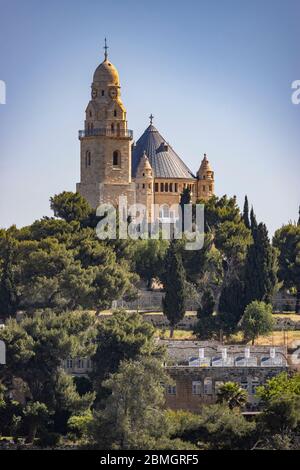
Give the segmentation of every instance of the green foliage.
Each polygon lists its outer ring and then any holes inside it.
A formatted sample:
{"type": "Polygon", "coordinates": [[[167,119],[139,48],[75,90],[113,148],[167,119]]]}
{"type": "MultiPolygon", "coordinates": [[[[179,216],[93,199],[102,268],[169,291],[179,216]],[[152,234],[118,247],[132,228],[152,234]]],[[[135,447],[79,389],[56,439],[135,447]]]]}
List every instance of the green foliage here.
{"type": "Polygon", "coordinates": [[[134,361],[122,362],[117,372],[104,382],[104,386],[108,388],[111,393],[107,399],[104,410],[95,412],[95,417],[91,429],[92,435],[98,449],[155,449],[157,441],[166,435],[167,429],[167,421],[164,409],[164,387],[160,384],[169,380],[160,361],[150,357],[134,361]]]}
{"type": "Polygon", "coordinates": [[[263,302],[254,301],[246,307],[245,312],[242,318],[241,323],[241,329],[244,333],[245,339],[253,341],[252,342],[253,345],[255,340],[259,335],[267,335],[271,333],[273,329],[274,323],[274,319],[272,313],[272,306],[263,302]]]}
{"type": "Polygon", "coordinates": [[[274,249],[269,242],[268,233],[265,224],[260,223],[254,233],[254,243],[249,247],[246,260],[245,273],[245,294],[246,304],[248,304],[254,300],[264,301],[269,303],[271,302],[277,281],[277,269],[276,254],[274,249]]]}
{"type": "Polygon", "coordinates": [[[246,227],[246,228],[250,229],[251,225],[250,226],[249,211],[249,205],[247,196],[246,194],[245,198],[243,210],[243,221],[246,227]]]}
{"type": "Polygon", "coordinates": [[[134,252],[133,256],[134,260],[135,269],[139,276],[146,281],[149,287],[152,279],[155,278],[161,279],[163,274],[163,262],[169,243],[167,240],[153,240],[138,240],[135,245],[134,252]]]}
{"type": "Polygon", "coordinates": [[[74,415],[69,418],[68,422],[68,426],[71,431],[78,437],[83,438],[81,439],[88,440],[89,438],[89,430],[93,422],[93,415],[91,411],[92,410],[88,410],[84,413],[79,415],[74,415]]]}
{"type": "Polygon", "coordinates": [[[186,277],[184,268],[182,262],[181,256],[178,250],[176,241],[172,240],[166,255],[165,262],[165,273],[164,277],[165,295],[163,302],[163,311],[170,323],[171,329],[171,337],[173,334],[174,328],[184,317],[186,308],[185,306],[187,294],[186,289],[186,277]]]}
{"type": "Polygon", "coordinates": [[[288,399],[300,396],[300,374],[298,373],[291,376],[284,372],[267,380],[266,384],[262,386],[257,387],[256,394],[261,398],[263,402],[267,404],[274,400],[277,400],[282,398],[286,398],[288,399]]]}
{"type": "Polygon", "coordinates": [[[218,317],[217,317],[219,328],[227,335],[234,333],[238,329],[238,324],[243,314],[245,308],[244,291],[244,285],[241,279],[233,278],[226,284],[224,284],[221,293],[219,300],[218,317]]]}
{"type": "Polygon", "coordinates": [[[225,450],[250,449],[254,443],[255,437],[255,423],[246,421],[245,419],[237,408],[231,410],[226,404],[217,404],[213,405],[207,405],[202,407],[199,415],[184,414],[177,419],[177,430],[175,426],[175,432],[174,436],[193,443],[203,450],[225,450]]]}
{"type": "Polygon", "coordinates": [[[227,382],[221,386],[218,392],[217,403],[226,403],[230,409],[241,408],[245,406],[247,402],[248,398],[247,391],[240,387],[238,383],[232,382],[227,382]]]}
{"type": "Polygon", "coordinates": [[[91,406],[95,397],[94,393],[87,393],[81,396],[77,392],[76,387],[71,376],[66,375],[61,366],[63,361],[70,357],[84,357],[93,354],[95,348],[94,339],[96,335],[93,317],[86,313],[66,313],[62,315],[58,315],[51,312],[43,312],[31,318],[26,318],[18,323],[14,320],[9,320],[4,329],[0,330],[0,338],[5,341],[7,349],[7,363],[1,370],[1,375],[8,387],[12,388],[13,380],[17,379],[23,381],[26,396],[30,397],[30,407],[24,409],[24,415],[28,422],[28,440],[32,441],[38,428],[37,417],[44,416],[41,412],[47,407],[47,413],[51,416],[64,410],[69,414],[82,412],[91,406]]]}
{"type": "Polygon", "coordinates": [[[13,240],[8,237],[4,237],[3,255],[3,259],[2,268],[0,272],[0,316],[6,318],[12,316],[14,316],[17,310],[19,301],[17,289],[15,279],[15,275],[13,267],[14,245],[13,240]]]}
{"type": "Polygon", "coordinates": [[[88,218],[92,210],[88,203],[79,193],[74,193],[65,191],[61,193],[50,198],[51,208],[53,211],[55,216],[63,219],[67,222],[77,221],[81,222],[88,218]]]}
{"type": "Polygon", "coordinates": [[[207,289],[202,296],[201,304],[197,311],[197,316],[198,320],[195,326],[194,331],[198,338],[202,340],[211,339],[218,329],[217,319],[214,315],[215,301],[212,291],[209,289],[207,289]]]}
{"type": "Polygon", "coordinates": [[[27,425],[28,429],[27,443],[33,443],[37,432],[39,427],[42,427],[46,422],[49,416],[49,411],[46,405],[37,401],[36,402],[30,401],[32,402],[28,402],[23,411],[24,417],[25,425],[27,425]]]}
{"type": "Polygon", "coordinates": [[[262,415],[259,418],[259,425],[263,430],[265,432],[272,434],[281,434],[293,431],[299,426],[300,422],[300,395],[295,397],[285,398],[280,398],[274,399],[270,402],[268,404],[262,415]]]}
{"type": "Polygon", "coordinates": [[[300,313],[300,225],[289,224],[276,231],[273,241],[273,244],[279,252],[279,270],[278,274],[281,281],[283,281],[286,288],[296,288],[297,296],[296,313],[300,313]]]}
{"type": "MultiPolygon", "coordinates": [[[[90,229],[79,229],[76,222],[72,222],[72,230],[68,231],[62,221],[45,220],[34,224],[29,230],[14,231],[13,247],[14,257],[5,273],[13,273],[13,284],[10,282],[10,292],[17,292],[17,304],[19,309],[31,312],[35,309],[54,308],[60,311],[79,308],[99,309],[109,307],[113,300],[123,296],[134,297],[137,276],[130,271],[128,262],[124,259],[118,259],[112,248],[96,238],[94,231],[90,229]],[[46,238],[40,237],[46,234],[46,238]],[[56,223],[60,226],[55,228],[56,223]]],[[[0,240],[0,270],[2,261],[2,281],[7,286],[7,279],[11,280],[12,276],[4,275],[5,260],[7,256],[7,246],[6,239],[8,230],[0,240]]],[[[12,295],[6,295],[7,289],[2,289],[2,304],[13,311],[17,308],[12,295]]]]}
{"type": "Polygon", "coordinates": [[[96,339],[97,347],[96,351],[93,357],[93,371],[92,376],[94,383],[94,389],[98,391],[98,399],[108,394],[102,389],[102,382],[108,378],[110,373],[116,373],[122,360],[134,360],[138,357],[148,357],[155,356],[163,359],[163,351],[157,344],[154,337],[155,331],[154,327],[149,323],[144,321],[142,316],[137,313],[128,313],[125,311],[120,310],[113,313],[113,315],[101,321],[97,326],[97,335],[96,339]]]}
{"type": "Polygon", "coordinates": [[[236,201],[236,197],[228,198],[225,194],[223,197],[219,198],[216,196],[211,197],[208,201],[205,201],[205,219],[206,231],[211,231],[216,230],[219,225],[224,222],[229,221],[237,223],[241,221],[240,211],[236,201]]]}

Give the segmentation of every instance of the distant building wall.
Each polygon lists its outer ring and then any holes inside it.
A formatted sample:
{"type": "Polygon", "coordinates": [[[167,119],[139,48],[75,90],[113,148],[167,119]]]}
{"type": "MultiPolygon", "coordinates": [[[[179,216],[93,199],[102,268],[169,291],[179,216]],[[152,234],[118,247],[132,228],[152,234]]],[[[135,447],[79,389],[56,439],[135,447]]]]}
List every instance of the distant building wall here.
{"type": "Polygon", "coordinates": [[[248,392],[248,409],[257,409],[260,400],[255,396],[255,390],[258,385],[262,385],[270,378],[288,369],[285,367],[237,367],[233,368],[223,367],[212,367],[208,368],[175,366],[165,368],[176,385],[172,387],[166,387],[166,407],[172,409],[177,410],[181,409],[193,412],[199,412],[202,404],[211,404],[217,402],[217,395],[219,387],[224,383],[230,381],[236,382],[248,392]]]}

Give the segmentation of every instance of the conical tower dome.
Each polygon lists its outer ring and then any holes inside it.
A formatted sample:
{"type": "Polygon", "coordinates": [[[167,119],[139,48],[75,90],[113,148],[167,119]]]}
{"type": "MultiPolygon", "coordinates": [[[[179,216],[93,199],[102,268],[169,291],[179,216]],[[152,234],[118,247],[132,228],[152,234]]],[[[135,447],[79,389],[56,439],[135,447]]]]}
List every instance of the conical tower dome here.
{"type": "Polygon", "coordinates": [[[209,161],[206,154],[204,154],[204,157],[202,161],[199,169],[196,176],[201,177],[207,173],[213,172],[209,161]]]}

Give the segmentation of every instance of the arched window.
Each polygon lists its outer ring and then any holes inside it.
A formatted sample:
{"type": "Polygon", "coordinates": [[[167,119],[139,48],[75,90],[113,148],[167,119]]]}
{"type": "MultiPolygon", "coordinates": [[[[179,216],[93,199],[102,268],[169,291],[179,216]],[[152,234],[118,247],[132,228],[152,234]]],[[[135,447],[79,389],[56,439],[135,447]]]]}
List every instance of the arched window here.
{"type": "Polygon", "coordinates": [[[114,125],[112,122],[111,127],[111,132],[114,133],[114,125]]]}
{"type": "Polygon", "coordinates": [[[114,117],[117,117],[117,110],[114,110],[114,117]]]}
{"type": "Polygon", "coordinates": [[[115,150],[113,153],[113,166],[121,166],[121,155],[119,150],[115,150]]]}
{"type": "Polygon", "coordinates": [[[169,192],[173,192],[173,185],[171,182],[169,185],[169,192]]]}
{"type": "Polygon", "coordinates": [[[165,192],[168,192],[168,183],[165,183],[165,192]]]}
{"type": "Polygon", "coordinates": [[[161,182],[160,187],[161,192],[164,192],[164,183],[162,183],[161,182]]]}

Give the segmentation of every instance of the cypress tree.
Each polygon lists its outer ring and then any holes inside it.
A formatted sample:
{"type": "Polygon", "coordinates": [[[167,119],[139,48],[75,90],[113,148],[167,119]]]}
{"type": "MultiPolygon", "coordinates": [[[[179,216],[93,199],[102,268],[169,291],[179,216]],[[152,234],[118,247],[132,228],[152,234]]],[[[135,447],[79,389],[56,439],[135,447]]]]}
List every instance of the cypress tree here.
{"type": "Polygon", "coordinates": [[[249,230],[250,228],[249,211],[249,205],[247,195],[245,197],[243,212],[243,216],[242,217],[245,225],[249,230]]]}
{"type": "Polygon", "coordinates": [[[255,237],[257,230],[258,225],[257,222],[253,207],[251,208],[250,217],[250,226],[253,238],[255,237]]]}
{"type": "Polygon", "coordinates": [[[186,277],[181,256],[178,249],[176,240],[172,240],[166,255],[165,262],[165,274],[164,278],[165,294],[163,301],[163,311],[170,323],[170,337],[173,337],[174,329],[178,322],[182,320],[185,314],[186,292],[186,277]]]}
{"type": "Polygon", "coordinates": [[[13,255],[13,251],[11,243],[8,240],[7,245],[2,272],[0,283],[0,314],[5,318],[12,316],[16,314],[18,302],[17,293],[14,276],[12,264],[13,255]]]}
{"type": "Polygon", "coordinates": [[[203,294],[200,305],[197,311],[197,315],[198,321],[196,325],[195,324],[194,334],[196,334],[199,339],[204,340],[211,339],[218,330],[218,328],[216,320],[216,316],[213,315],[215,307],[215,300],[211,289],[207,289],[203,294]]]}
{"type": "Polygon", "coordinates": [[[233,278],[228,283],[223,286],[220,297],[219,301],[218,316],[218,321],[220,329],[226,334],[230,334],[234,332],[237,328],[239,322],[242,317],[245,308],[244,285],[243,281],[241,279],[233,278]]]}
{"type": "Polygon", "coordinates": [[[266,225],[261,222],[257,227],[254,239],[254,243],[249,247],[246,259],[245,272],[245,293],[246,305],[255,300],[264,301],[268,303],[272,301],[273,292],[277,281],[276,268],[276,258],[274,249],[271,245],[268,236],[266,225]]]}
{"type": "Polygon", "coordinates": [[[191,192],[189,188],[184,188],[183,192],[181,193],[180,200],[180,204],[182,216],[181,221],[182,219],[182,226],[181,228],[183,232],[184,228],[184,206],[190,204],[191,202],[191,192]]]}

